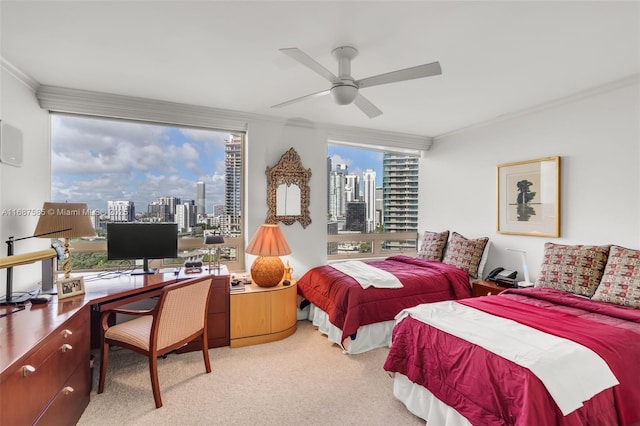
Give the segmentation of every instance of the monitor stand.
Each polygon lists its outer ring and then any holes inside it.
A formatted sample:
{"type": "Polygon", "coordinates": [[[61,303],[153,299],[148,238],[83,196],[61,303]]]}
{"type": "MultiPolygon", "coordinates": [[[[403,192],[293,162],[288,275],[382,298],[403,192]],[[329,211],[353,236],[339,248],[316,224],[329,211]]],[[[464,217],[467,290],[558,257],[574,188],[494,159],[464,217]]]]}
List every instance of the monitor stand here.
{"type": "Polygon", "coordinates": [[[156,273],[157,269],[150,269],[148,266],[148,260],[147,258],[143,258],[143,268],[141,269],[134,269],[131,273],[131,275],[141,275],[152,274],[156,273]]]}

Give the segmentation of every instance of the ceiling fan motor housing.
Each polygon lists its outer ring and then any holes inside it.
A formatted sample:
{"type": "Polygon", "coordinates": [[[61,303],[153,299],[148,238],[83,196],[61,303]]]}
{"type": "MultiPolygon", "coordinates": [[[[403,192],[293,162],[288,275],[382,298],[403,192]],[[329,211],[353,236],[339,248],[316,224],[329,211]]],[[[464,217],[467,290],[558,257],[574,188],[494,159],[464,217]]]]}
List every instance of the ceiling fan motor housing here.
{"type": "Polygon", "coordinates": [[[347,80],[341,80],[341,81],[334,83],[331,88],[331,94],[336,104],[344,106],[349,105],[353,102],[358,94],[358,87],[353,81],[347,80]]]}

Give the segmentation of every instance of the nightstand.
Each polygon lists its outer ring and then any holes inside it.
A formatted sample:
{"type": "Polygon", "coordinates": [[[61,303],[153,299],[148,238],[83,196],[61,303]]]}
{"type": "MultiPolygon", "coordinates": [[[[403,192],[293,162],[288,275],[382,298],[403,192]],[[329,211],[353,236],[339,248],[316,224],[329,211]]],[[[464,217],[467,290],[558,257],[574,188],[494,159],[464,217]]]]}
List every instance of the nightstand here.
{"type": "Polygon", "coordinates": [[[476,281],[472,283],[472,296],[475,297],[491,295],[495,295],[507,289],[506,287],[500,287],[495,282],[482,280],[480,281],[476,281]]]}
{"type": "Polygon", "coordinates": [[[260,287],[255,284],[245,285],[245,290],[237,293],[232,292],[230,296],[230,344],[232,348],[281,340],[295,333],[297,321],[297,308],[296,301],[297,289],[295,280],[291,280],[291,285],[285,286],[281,283],[274,287],[266,288],[260,287]]]}

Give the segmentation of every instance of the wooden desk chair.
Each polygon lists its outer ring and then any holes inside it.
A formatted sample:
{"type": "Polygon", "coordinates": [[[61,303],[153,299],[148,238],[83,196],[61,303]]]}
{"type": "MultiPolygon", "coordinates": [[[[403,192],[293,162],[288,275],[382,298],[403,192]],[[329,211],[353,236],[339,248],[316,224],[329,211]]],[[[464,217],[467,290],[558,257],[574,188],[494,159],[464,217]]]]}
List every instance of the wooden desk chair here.
{"type": "Polygon", "coordinates": [[[148,357],[153,394],[157,408],[162,407],[157,368],[157,358],[166,354],[200,337],[202,343],[202,348],[206,372],[211,373],[207,339],[207,322],[206,317],[208,308],[209,294],[212,285],[213,275],[188,280],[164,287],[156,306],[150,310],[136,310],[117,308],[103,312],[101,319],[103,338],[98,393],[103,393],[108,360],[109,346],[114,345],[132,350],[148,357]],[[109,316],[114,313],[120,313],[140,316],[132,320],[111,326],[108,325],[109,316]]]}

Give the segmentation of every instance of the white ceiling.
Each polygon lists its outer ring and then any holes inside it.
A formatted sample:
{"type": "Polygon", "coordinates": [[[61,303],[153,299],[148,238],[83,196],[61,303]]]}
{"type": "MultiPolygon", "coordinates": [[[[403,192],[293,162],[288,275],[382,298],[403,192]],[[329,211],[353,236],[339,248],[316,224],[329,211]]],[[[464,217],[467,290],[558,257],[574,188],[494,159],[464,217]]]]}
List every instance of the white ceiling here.
{"type": "Polygon", "coordinates": [[[0,1],[0,52],[2,59],[42,84],[192,104],[284,118],[300,118],[317,122],[384,130],[434,137],[626,78],[636,78],[640,70],[640,2],[587,1],[546,2],[506,1],[410,1],[297,2],[181,1],[4,1],[0,1]],[[385,113],[371,120],[354,106],[338,107],[328,95],[274,110],[269,106],[330,87],[324,79],[280,52],[279,48],[297,46],[337,75],[337,64],[330,51],[341,44],[355,46],[360,52],[352,63],[352,75],[357,79],[439,60],[443,75],[363,89],[361,93],[385,113]]]}

